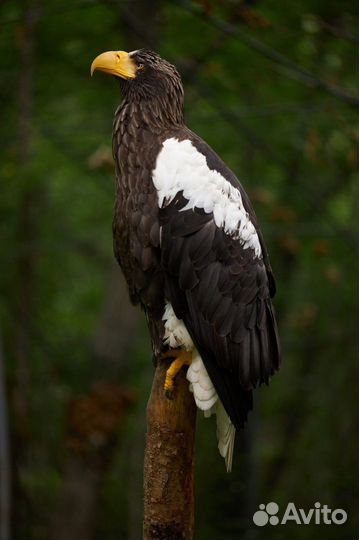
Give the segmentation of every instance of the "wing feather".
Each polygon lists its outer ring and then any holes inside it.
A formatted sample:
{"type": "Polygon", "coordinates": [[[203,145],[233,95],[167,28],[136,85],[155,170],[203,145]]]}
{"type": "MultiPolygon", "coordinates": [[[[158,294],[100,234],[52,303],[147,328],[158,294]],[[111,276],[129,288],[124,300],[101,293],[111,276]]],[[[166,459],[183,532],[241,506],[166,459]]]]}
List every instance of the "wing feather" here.
{"type": "MultiPolygon", "coordinates": [[[[170,300],[178,317],[183,319],[189,332],[203,359],[207,370],[226,409],[236,427],[242,426],[248,411],[239,408],[237,396],[242,393],[248,406],[252,403],[248,393],[259,384],[267,383],[269,378],[279,366],[279,359],[275,323],[270,298],[269,288],[266,284],[266,271],[263,261],[254,257],[249,251],[240,246],[238,240],[228,238],[224,232],[220,231],[225,248],[221,246],[221,258],[214,246],[218,245],[218,235],[214,221],[207,221],[195,233],[187,234],[191,217],[196,221],[196,209],[182,211],[188,216],[182,221],[183,227],[182,237],[180,227],[176,227],[176,237],[172,236],[171,221],[171,213],[167,210],[167,220],[162,223],[162,263],[165,270],[170,300]],[[207,259],[209,264],[198,267],[195,261],[207,259]],[[198,242],[198,235],[200,235],[205,246],[198,242]],[[233,249],[228,249],[231,243],[236,245],[233,249]],[[176,306],[180,306],[180,310],[176,312],[176,306]]],[[[174,210],[174,214],[179,213],[177,200],[177,206],[174,210]]]]}

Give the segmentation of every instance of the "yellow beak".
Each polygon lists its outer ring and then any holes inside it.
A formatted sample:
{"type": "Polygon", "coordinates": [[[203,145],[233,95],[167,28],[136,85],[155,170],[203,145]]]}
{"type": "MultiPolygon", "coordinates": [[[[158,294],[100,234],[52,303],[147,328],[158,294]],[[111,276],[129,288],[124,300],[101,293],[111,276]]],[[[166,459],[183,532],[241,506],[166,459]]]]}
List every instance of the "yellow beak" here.
{"type": "Polygon", "coordinates": [[[135,63],[126,51],[108,51],[97,56],[92,63],[91,68],[91,77],[95,71],[97,70],[126,79],[132,79],[136,77],[137,67],[135,63]]]}

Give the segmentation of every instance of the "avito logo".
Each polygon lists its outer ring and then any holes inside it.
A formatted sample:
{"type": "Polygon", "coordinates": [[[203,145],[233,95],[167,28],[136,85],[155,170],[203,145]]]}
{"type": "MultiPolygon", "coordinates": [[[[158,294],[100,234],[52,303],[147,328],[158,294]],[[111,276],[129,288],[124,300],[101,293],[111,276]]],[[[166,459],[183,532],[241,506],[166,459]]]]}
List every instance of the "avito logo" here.
{"type": "Polygon", "coordinates": [[[259,510],[254,513],[253,518],[253,522],[258,526],[264,526],[268,524],[275,525],[284,525],[289,522],[293,522],[299,525],[318,524],[322,524],[331,525],[329,524],[339,525],[344,524],[347,520],[347,514],[345,510],[339,509],[331,510],[326,504],[322,505],[318,502],[315,503],[313,507],[306,511],[300,507],[298,510],[293,502],[289,502],[281,518],[277,515],[279,512],[279,505],[273,501],[267,504],[259,504],[259,510]]]}

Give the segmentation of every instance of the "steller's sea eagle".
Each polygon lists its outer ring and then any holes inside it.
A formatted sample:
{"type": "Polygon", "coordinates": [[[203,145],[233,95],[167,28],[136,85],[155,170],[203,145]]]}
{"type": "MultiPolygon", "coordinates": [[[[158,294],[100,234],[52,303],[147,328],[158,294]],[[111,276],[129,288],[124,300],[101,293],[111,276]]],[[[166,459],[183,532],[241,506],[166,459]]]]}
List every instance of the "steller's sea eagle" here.
{"type": "Polygon", "coordinates": [[[167,394],[171,393],[176,375],[183,365],[188,365],[187,377],[197,405],[207,416],[216,413],[219,451],[225,459],[227,470],[231,470],[235,431],[242,428],[252,407],[252,389],[268,380],[280,366],[280,355],[276,321],[271,299],[275,292],[275,282],[261,232],[247,194],[234,174],[219,157],[202,139],[187,128],[184,122],[184,94],[180,76],[176,68],[153,51],[141,49],[133,52],[113,51],[102,53],[92,62],[91,71],[100,70],[119,78],[123,101],[115,113],[113,128],[113,150],[117,181],[115,212],[113,224],[114,252],[127,281],[132,302],[141,305],[146,314],[155,357],[165,357],[174,359],[167,372],[164,389],[167,394]]]}

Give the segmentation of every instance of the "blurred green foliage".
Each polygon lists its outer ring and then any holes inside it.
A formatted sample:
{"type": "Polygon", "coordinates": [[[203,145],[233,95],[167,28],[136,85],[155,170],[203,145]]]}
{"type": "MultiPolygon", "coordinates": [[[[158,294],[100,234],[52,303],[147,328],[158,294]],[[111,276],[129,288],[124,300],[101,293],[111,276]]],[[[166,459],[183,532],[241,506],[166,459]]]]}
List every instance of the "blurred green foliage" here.
{"type": "MultiPolygon", "coordinates": [[[[117,84],[105,76],[89,77],[90,62],[99,53],[109,49],[154,48],[180,68],[185,83],[187,125],[203,137],[238,175],[252,199],[267,242],[278,285],[276,303],[283,349],[283,368],[268,387],[257,390],[255,407],[246,430],[238,435],[238,450],[233,473],[227,476],[217,451],[213,421],[199,419],[196,458],[197,466],[196,535],[197,539],[350,539],[358,534],[358,445],[354,435],[358,420],[355,406],[358,324],[356,251],[358,142],[357,106],[329,90],[334,87],[354,96],[358,94],[356,66],[358,9],[352,1],[310,0],[286,3],[201,0],[184,2],[54,0],[47,2],[6,0],[0,4],[0,92],[2,120],[0,126],[1,297],[0,320],[5,361],[13,473],[13,539],[45,540],[54,534],[54,514],[60,512],[57,501],[64,485],[68,455],[68,406],[81,395],[89,395],[98,381],[114,381],[135,396],[99,474],[95,521],[91,525],[92,538],[137,538],[141,535],[142,460],[145,426],[145,409],[152,373],[150,348],[144,324],[136,325],[127,348],[119,351],[119,365],[104,360],[94,345],[107,297],[113,294],[111,225],[114,194],[114,175],[111,160],[111,128],[113,113],[121,99],[117,84]],[[307,510],[317,502],[348,511],[346,525],[270,526],[260,529],[251,522],[259,503],[276,501],[282,510],[290,501],[307,510]],[[276,50],[293,64],[291,68],[270,56],[276,50]],[[300,70],[310,71],[315,81],[303,81],[300,70]],[[258,43],[269,48],[269,57],[255,49],[258,43]]],[[[131,312],[123,288],[119,309],[131,312]]]]}

